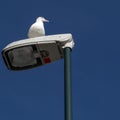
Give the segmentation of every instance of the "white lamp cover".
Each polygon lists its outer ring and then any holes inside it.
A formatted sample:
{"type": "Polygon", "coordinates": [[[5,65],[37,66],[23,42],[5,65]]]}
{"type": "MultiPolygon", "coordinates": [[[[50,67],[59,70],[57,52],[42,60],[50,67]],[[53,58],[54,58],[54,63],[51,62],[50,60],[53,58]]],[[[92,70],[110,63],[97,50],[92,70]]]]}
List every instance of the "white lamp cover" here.
{"type": "Polygon", "coordinates": [[[35,67],[38,66],[44,65],[63,58],[64,56],[64,48],[68,47],[72,49],[74,46],[74,42],[71,34],[60,34],[56,35],[51,35],[39,37],[27,39],[16,41],[9,44],[5,47],[2,51],[3,58],[5,62],[8,69],[13,70],[22,70],[35,67]]]}

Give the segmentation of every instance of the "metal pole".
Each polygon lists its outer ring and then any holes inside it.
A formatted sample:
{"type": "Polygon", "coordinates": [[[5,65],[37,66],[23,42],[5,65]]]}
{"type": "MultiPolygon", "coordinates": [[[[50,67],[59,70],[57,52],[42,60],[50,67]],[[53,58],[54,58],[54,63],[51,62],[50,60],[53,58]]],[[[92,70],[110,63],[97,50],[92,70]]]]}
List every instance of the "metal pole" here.
{"type": "Polygon", "coordinates": [[[65,120],[72,120],[72,94],[71,85],[72,87],[71,82],[71,48],[67,47],[68,48],[64,48],[64,110],[65,114],[64,112],[65,120]]]}

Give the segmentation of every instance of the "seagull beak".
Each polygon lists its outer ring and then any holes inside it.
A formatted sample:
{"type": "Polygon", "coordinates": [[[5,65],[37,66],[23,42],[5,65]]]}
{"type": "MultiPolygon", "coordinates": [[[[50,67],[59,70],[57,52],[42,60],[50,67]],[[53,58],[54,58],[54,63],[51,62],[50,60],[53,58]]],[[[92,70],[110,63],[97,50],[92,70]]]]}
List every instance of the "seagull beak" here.
{"type": "Polygon", "coordinates": [[[44,22],[48,22],[50,21],[45,19],[44,22]]]}

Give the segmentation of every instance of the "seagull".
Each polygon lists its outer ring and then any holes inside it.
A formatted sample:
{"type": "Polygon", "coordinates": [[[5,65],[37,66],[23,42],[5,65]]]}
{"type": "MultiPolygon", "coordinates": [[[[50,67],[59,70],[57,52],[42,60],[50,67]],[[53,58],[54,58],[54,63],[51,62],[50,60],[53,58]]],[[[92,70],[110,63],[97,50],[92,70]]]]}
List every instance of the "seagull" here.
{"type": "Polygon", "coordinates": [[[48,20],[43,17],[38,17],[36,20],[36,22],[32,24],[30,28],[29,29],[28,34],[28,38],[32,38],[36,37],[45,36],[45,34],[44,23],[42,22],[50,22],[48,20]]]}

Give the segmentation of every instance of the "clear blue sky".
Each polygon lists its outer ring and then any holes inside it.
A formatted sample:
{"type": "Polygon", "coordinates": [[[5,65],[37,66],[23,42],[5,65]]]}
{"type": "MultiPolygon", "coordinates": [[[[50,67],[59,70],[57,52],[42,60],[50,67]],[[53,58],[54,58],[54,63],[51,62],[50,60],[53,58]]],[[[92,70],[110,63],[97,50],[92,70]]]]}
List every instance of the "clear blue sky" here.
{"type": "MultiPolygon", "coordinates": [[[[70,0],[25,0],[1,0],[0,3],[0,43],[1,41],[0,48],[1,51],[8,43],[18,40],[23,39],[27,37],[27,33],[30,26],[35,20],[39,16],[43,16],[48,19],[49,19],[50,23],[45,23],[46,30],[46,34],[51,35],[51,34],[72,33],[76,44],[72,52],[72,63],[73,77],[72,81],[73,93],[73,120],[120,120],[120,12],[119,1],[115,0],[70,0]]],[[[7,69],[3,61],[2,56],[0,56],[0,120],[64,120],[64,116],[63,85],[64,77],[63,65],[64,61],[62,60],[40,67],[29,70],[16,72],[7,70],[7,69]]]]}

